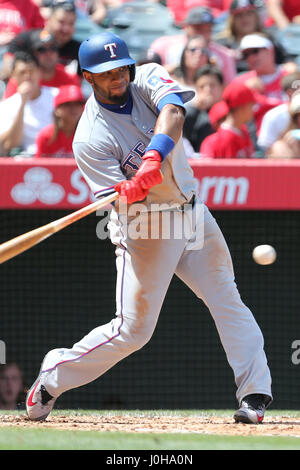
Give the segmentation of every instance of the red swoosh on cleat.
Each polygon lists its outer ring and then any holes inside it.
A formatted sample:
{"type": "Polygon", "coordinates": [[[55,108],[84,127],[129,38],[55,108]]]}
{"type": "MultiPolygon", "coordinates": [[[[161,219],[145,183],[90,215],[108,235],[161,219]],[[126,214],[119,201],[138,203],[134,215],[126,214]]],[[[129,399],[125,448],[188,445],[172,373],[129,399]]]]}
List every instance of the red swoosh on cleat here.
{"type": "Polygon", "coordinates": [[[258,422],[261,423],[263,421],[264,417],[265,416],[259,416],[257,413],[258,422]]]}
{"type": "Polygon", "coordinates": [[[39,383],[39,381],[38,381],[28,398],[27,404],[29,405],[27,406],[32,406],[36,405],[37,402],[33,402],[32,399],[34,393],[39,383]]]}

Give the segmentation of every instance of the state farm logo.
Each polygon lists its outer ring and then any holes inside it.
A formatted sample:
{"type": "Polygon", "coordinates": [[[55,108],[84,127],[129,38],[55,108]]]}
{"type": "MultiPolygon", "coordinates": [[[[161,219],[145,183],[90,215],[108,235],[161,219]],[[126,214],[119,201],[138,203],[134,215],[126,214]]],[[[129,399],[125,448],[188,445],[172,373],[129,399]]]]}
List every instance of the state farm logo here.
{"type": "Polygon", "coordinates": [[[41,167],[34,167],[26,171],[24,175],[24,182],[19,183],[14,186],[11,191],[11,196],[14,201],[20,204],[25,205],[32,204],[39,201],[45,204],[52,205],[58,204],[65,197],[65,191],[62,186],[52,181],[53,177],[52,173],[48,169],[41,167]]]}
{"type": "Polygon", "coordinates": [[[249,188],[249,180],[245,177],[211,177],[206,176],[201,179],[199,186],[199,193],[200,199],[205,203],[210,200],[214,205],[225,204],[229,205],[233,204],[242,205],[247,203],[249,188]]]}

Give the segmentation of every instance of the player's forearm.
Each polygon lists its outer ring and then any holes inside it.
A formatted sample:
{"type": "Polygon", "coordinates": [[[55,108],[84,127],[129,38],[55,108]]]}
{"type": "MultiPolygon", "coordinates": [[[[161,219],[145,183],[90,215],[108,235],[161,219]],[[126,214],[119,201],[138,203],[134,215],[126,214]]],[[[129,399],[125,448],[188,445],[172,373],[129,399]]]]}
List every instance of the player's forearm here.
{"type": "Polygon", "coordinates": [[[165,134],[172,138],[176,144],[181,136],[185,117],[185,113],[183,108],[170,104],[166,104],[162,109],[158,117],[155,128],[154,134],[165,134]]]}

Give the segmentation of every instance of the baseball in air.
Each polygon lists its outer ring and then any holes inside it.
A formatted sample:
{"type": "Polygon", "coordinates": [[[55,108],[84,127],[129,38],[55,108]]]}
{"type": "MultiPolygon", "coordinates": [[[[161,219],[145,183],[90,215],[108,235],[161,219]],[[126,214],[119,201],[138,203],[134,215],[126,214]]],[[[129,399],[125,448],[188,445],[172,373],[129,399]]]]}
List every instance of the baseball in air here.
{"type": "Polygon", "coordinates": [[[261,265],[269,265],[275,262],[277,256],[276,251],[271,245],[263,244],[265,245],[260,245],[255,247],[252,253],[253,258],[255,262],[261,265]]]}

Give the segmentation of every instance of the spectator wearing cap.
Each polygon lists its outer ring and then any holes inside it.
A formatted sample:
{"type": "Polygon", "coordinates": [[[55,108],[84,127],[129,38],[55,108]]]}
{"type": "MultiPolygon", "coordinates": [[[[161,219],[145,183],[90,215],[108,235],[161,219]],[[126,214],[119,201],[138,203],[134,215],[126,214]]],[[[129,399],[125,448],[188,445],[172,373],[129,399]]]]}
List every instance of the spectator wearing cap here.
{"type": "Polygon", "coordinates": [[[257,135],[259,135],[260,128],[262,119],[266,112],[275,107],[285,102],[288,98],[281,85],[283,77],[290,73],[298,71],[297,65],[293,62],[289,62],[280,64],[276,64],[275,57],[275,50],[272,41],[263,34],[250,34],[243,38],[240,45],[240,51],[248,65],[249,71],[241,74],[237,79],[256,91],[257,103],[254,115],[257,135]]]}
{"type": "Polygon", "coordinates": [[[290,102],[288,107],[289,115],[289,122],[288,127],[279,139],[272,145],[267,153],[267,157],[272,158],[300,158],[300,94],[296,92],[293,96],[290,102]]]}
{"type": "MultiPolygon", "coordinates": [[[[58,52],[58,62],[64,66],[68,66],[72,63],[76,64],[73,71],[81,77],[82,76],[78,62],[78,53],[80,42],[74,39],[73,36],[75,31],[76,13],[76,9],[75,5],[72,1],[60,2],[57,0],[53,0],[50,17],[45,21],[45,27],[38,32],[45,30],[54,37],[58,52]]],[[[31,29],[20,34],[13,39],[8,46],[8,50],[3,59],[2,71],[4,80],[8,80],[11,70],[10,66],[13,60],[14,54],[19,51],[32,52],[31,48],[32,42],[32,37],[35,33],[35,31],[31,29]]]]}
{"type": "Polygon", "coordinates": [[[213,105],[221,100],[224,88],[224,81],[222,73],[219,69],[212,65],[208,64],[200,68],[196,73],[194,79],[194,86],[196,93],[195,99],[191,102],[186,104],[186,113],[183,131],[183,135],[192,145],[194,152],[199,152],[199,149],[202,142],[206,137],[214,132],[214,129],[211,124],[209,117],[209,112],[213,105]]]}
{"type": "Polygon", "coordinates": [[[265,96],[275,98],[282,100],[286,99],[285,93],[282,91],[281,82],[282,78],[287,74],[298,70],[297,64],[293,62],[289,62],[281,64],[276,64],[274,45],[272,41],[263,34],[251,34],[243,37],[240,44],[240,51],[249,68],[249,72],[241,75],[241,80],[255,79],[256,86],[265,96]]]}
{"type": "Polygon", "coordinates": [[[40,131],[36,138],[36,150],[35,157],[73,157],[72,144],[75,131],[83,110],[85,100],[80,87],[72,85],[67,85],[60,88],[59,92],[54,100],[54,115],[53,122],[40,131]]]}
{"type": "Polygon", "coordinates": [[[214,22],[214,18],[209,7],[197,7],[190,10],[189,11],[185,20],[182,25],[182,33],[177,35],[163,36],[156,39],[149,47],[149,54],[155,53],[160,56],[162,65],[166,67],[170,72],[179,65],[182,52],[189,38],[199,35],[203,36],[206,41],[206,46],[212,56],[215,60],[217,65],[223,72],[225,83],[229,83],[236,76],[236,69],[234,52],[220,44],[212,40],[212,29],[214,22]]]}
{"type": "Polygon", "coordinates": [[[236,54],[237,71],[240,72],[246,71],[249,69],[246,62],[240,57],[239,50],[241,40],[247,35],[261,32],[271,39],[274,45],[276,54],[276,63],[282,63],[286,57],[286,53],[281,44],[277,41],[268,33],[266,31],[263,25],[264,21],[260,6],[262,2],[255,0],[233,0],[230,6],[227,22],[225,29],[216,35],[215,39],[220,43],[229,48],[234,50],[236,54]]]}
{"type": "Polygon", "coordinates": [[[223,100],[226,104],[228,108],[228,114],[215,133],[207,137],[202,143],[200,149],[200,154],[202,157],[217,158],[249,158],[254,156],[255,150],[251,137],[246,124],[250,122],[253,116],[253,107],[255,103],[255,97],[253,92],[244,84],[234,81],[224,89],[223,100]]]}
{"type": "Polygon", "coordinates": [[[263,27],[256,0],[233,0],[230,5],[226,28],[216,37],[225,39],[221,42],[228,47],[236,49],[239,47],[241,39],[246,35],[256,32],[262,31],[263,27]]]}
{"type": "MultiPolygon", "coordinates": [[[[41,77],[41,86],[48,86],[58,88],[65,85],[80,85],[80,80],[77,74],[68,73],[63,65],[58,63],[58,49],[54,37],[45,30],[36,30],[32,32],[31,52],[37,59],[40,65],[41,77]]],[[[3,99],[7,98],[16,92],[17,86],[15,80],[11,77],[7,84],[3,99]]]]}
{"type": "Polygon", "coordinates": [[[215,132],[216,131],[217,131],[221,124],[223,123],[227,116],[229,112],[229,110],[228,106],[225,101],[221,100],[214,104],[209,111],[208,115],[211,125],[215,132]]]}
{"type": "Polygon", "coordinates": [[[267,155],[271,146],[285,133],[289,125],[290,121],[289,104],[295,93],[297,93],[300,87],[300,71],[286,75],[282,80],[282,87],[288,98],[288,101],[273,108],[264,115],[261,125],[257,143],[261,150],[267,155]]]}
{"type": "Polygon", "coordinates": [[[6,99],[0,102],[0,149],[1,155],[8,156],[17,149],[18,153],[22,153],[27,156],[32,156],[35,152],[35,140],[36,136],[41,129],[52,122],[53,106],[54,95],[58,92],[56,88],[40,86],[40,78],[41,74],[38,62],[36,58],[28,53],[21,52],[15,55],[12,75],[18,84],[17,93],[6,99]]]}
{"type": "Polygon", "coordinates": [[[266,4],[267,6],[268,15],[278,29],[282,30],[287,28],[291,24],[296,24],[300,25],[300,4],[299,0],[268,0],[266,4]]]}

